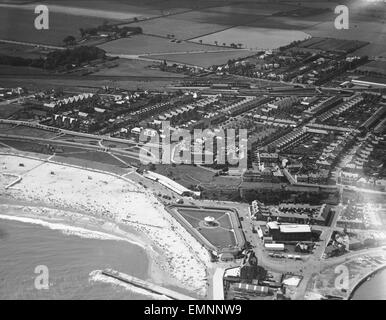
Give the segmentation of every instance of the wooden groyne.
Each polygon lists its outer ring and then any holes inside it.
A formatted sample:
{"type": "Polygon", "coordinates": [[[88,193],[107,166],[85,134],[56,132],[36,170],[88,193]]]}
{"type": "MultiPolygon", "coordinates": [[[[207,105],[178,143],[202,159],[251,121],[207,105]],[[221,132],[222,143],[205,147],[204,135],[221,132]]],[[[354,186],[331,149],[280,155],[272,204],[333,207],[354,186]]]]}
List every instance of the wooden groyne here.
{"type": "Polygon", "coordinates": [[[171,299],[176,300],[197,300],[194,298],[175,291],[165,288],[149,282],[114,270],[107,269],[101,272],[104,275],[118,280],[135,286],[149,291],[158,294],[163,295],[171,299]]]}

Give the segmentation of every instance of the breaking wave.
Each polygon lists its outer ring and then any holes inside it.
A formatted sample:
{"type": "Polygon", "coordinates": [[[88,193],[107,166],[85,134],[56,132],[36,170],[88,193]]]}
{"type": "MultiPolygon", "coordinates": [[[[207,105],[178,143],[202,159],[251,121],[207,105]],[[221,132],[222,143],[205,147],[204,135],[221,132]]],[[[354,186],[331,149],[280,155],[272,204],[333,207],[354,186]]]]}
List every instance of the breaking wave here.
{"type": "Polygon", "coordinates": [[[59,223],[55,223],[35,218],[24,217],[2,214],[0,214],[0,219],[8,220],[38,225],[49,228],[49,229],[62,232],[64,235],[75,236],[87,239],[102,240],[125,241],[139,246],[144,248],[144,245],[126,238],[113,235],[104,232],[96,231],[74,226],[71,226],[59,223]]]}

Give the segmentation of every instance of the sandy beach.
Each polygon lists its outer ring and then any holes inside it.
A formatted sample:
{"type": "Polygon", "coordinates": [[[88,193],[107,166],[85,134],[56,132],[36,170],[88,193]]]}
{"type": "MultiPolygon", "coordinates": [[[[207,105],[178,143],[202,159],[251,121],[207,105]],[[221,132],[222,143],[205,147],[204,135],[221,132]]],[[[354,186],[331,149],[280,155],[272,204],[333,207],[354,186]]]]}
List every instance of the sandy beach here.
{"type": "Polygon", "coordinates": [[[100,173],[54,163],[45,162],[41,160],[10,155],[0,155],[0,193],[9,201],[5,205],[12,206],[12,198],[27,204],[18,210],[18,216],[21,210],[24,217],[36,218],[53,222],[68,223],[73,226],[94,230],[135,243],[146,249],[151,261],[149,275],[153,281],[178,286],[194,292],[199,295],[205,296],[207,288],[207,269],[210,265],[210,258],[208,253],[182,226],[177,223],[153,194],[148,190],[128,179],[109,174],[100,173]],[[20,180],[10,187],[6,188],[12,177],[20,180]]]}

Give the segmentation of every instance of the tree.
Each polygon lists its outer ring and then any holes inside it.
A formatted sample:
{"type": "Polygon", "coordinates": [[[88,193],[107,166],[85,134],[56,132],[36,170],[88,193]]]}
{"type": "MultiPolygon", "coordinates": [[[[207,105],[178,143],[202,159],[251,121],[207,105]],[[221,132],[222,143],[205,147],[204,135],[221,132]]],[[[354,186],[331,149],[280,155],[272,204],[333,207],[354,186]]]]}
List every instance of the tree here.
{"type": "Polygon", "coordinates": [[[73,45],[77,42],[76,41],[75,37],[74,37],[70,35],[68,36],[67,37],[63,39],[63,42],[66,46],[73,45]]]}

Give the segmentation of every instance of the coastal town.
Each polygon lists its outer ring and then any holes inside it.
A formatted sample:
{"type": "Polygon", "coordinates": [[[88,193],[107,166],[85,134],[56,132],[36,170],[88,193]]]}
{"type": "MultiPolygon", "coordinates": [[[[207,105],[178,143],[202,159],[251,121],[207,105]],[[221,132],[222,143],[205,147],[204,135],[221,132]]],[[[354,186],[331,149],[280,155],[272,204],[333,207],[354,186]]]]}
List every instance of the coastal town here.
{"type": "MultiPolygon", "coordinates": [[[[138,287],[162,299],[239,300],[352,300],[363,283],[376,276],[386,265],[386,60],[379,41],[365,36],[370,19],[384,21],[376,12],[386,13],[386,4],[361,1],[363,20],[355,21],[358,32],[342,35],[312,28],[299,29],[292,36],[271,45],[252,42],[243,28],[267,28],[275,22],[309,25],[334,19],[334,3],[313,4],[278,1],[274,3],[198,3],[193,5],[186,1],[184,10],[171,0],[167,9],[129,6],[143,11],[142,15],[119,14],[113,5],[110,12],[84,7],[77,13],[75,7],[53,4],[53,14],[91,18],[63,35],[41,37],[35,29],[31,38],[6,36],[0,33],[0,219],[41,225],[59,231],[59,223],[71,227],[72,233],[95,239],[106,239],[134,244],[143,249],[149,261],[147,278],[138,278],[111,267],[90,271],[95,279],[138,287]],[[256,22],[246,11],[264,12],[266,24],[256,22]],[[172,20],[182,28],[170,30],[166,24],[172,20]],[[208,9],[204,22],[196,17],[208,9]]],[[[4,4],[0,3],[1,9],[26,13],[32,4],[4,4]]]]}

